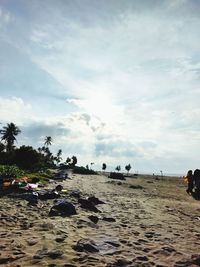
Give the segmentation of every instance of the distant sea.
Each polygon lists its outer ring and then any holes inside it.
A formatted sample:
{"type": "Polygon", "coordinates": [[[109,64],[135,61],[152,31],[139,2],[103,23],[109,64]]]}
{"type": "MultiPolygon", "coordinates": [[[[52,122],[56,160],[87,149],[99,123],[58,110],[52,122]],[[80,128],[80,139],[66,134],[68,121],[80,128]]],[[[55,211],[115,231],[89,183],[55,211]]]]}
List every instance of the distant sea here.
{"type": "MultiPolygon", "coordinates": [[[[186,173],[167,173],[163,172],[163,176],[172,176],[181,177],[186,175],[186,173]]],[[[153,173],[147,172],[137,172],[140,174],[149,175],[153,175],[153,173]]],[[[160,176],[162,174],[159,172],[155,172],[154,175],[156,175],[160,176]]]]}

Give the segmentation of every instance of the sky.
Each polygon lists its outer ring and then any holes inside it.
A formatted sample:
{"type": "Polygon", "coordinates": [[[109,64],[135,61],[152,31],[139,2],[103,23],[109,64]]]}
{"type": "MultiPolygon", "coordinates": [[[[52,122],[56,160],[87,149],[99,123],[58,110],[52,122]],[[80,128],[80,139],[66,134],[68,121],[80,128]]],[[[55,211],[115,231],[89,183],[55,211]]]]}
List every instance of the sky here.
{"type": "Polygon", "coordinates": [[[85,165],[94,162],[93,168],[99,169],[104,161],[110,171],[118,165],[124,166],[130,163],[132,172],[167,173],[185,174],[190,169],[200,168],[200,10],[200,2],[195,0],[44,0],[0,0],[0,128],[13,121],[22,131],[18,138],[17,146],[24,144],[37,148],[43,145],[45,136],[50,136],[54,139],[51,149],[54,153],[61,148],[63,152],[63,160],[73,155],[77,156],[79,165],[85,165]]]}

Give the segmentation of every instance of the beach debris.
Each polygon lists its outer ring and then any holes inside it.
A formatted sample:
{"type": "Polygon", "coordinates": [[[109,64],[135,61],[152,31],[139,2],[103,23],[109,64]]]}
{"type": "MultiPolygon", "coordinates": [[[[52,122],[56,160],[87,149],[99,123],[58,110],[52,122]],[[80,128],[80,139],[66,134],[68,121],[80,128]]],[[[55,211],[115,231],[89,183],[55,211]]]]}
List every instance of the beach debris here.
{"type": "Polygon", "coordinates": [[[34,192],[28,192],[26,190],[24,191],[20,192],[22,193],[12,193],[10,196],[13,198],[19,198],[25,200],[29,202],[29,204],[34,205],[38,203],[38,193],[33,191],[34,192]]]}
{"type": "Polygon", "coordinates": [[[55,191],[57,192],[61,192],[63,190],[63,186],[59,184],[59,185],[56,186],[54,190],[55,191]]]}
{"type": "Polygon", "coordinates": [[[59,192],[55,191],[57,190],[52,190],[46,189],[45,190],[41,190],[40,189],[38,198],[41,200],[46,200],[59,198],[60,196],[59,192]]]}
{"type": "Polygon", "coordinates": [[[68,174],[63,171],[59,171],[61,172],[56,173],[53,178],[55,180],[62,180],[62,181],[67,179],[68,178],[68,174]]]}
{"type": "Polygon", "coordinates": [[[61,216],[66,217],[64,216],[69,216],[77,214],[76,210],[74,206],[74,205],[69,202],[68,202],[65,200],[58,200],[55,204],[50,210],[49,214],[50,218],[52,216],[61,216]]]}
{"type": "Polygon", "coordinates": [[[110,172],[109,178],[114,179],[122,180],[126,180],[123,174],[122,173],[110,172]]]}
{"type": "Polygon", "coordinates": [[[71,190],[69,193],[70,196],[76,198],[80,198],[81,196],[81,192],[78,190],[71,190]]]}

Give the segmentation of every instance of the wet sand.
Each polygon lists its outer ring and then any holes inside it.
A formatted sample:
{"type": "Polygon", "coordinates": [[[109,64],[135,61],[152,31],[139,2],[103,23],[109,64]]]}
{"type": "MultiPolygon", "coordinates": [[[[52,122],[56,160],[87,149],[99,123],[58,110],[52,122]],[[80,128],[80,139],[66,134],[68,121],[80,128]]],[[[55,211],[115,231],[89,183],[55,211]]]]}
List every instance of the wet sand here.
{"type": "Polygon", "coordinates": [[[107,267],[116,266],[172,266],[176,267],[187,266],[200,266],[200,203],[185,193],[186,186],[180,178],[170,177],[157,178],[150,176],[143,176],[128,178],[124,181],[112,180],[103,175],[78,175],[70,174],[71,179],[61,183],[67,191],[65,198],[75,206],[77,214],[69,217],[49,217],[48,213],[53,204],[54,200],[41,201],[35,206],[27,205],[27,201],[23,200],[5,197],[0,198],[0,266],[10,267],[29,266],[69,267],[78,266],[103,266],[107,267]],[[100,212],[94,212],[81,208],[77,198],[67,195],[72,190],[79,190],[83,198],[93,195],[105,203],[96,206],[100,212]],[[81,251],[76,249],[77,242],[90,244],[96,251],[84,249],[81,251]],[[91,219],[91,214],[99,221],[95,224],[91,219]]]}

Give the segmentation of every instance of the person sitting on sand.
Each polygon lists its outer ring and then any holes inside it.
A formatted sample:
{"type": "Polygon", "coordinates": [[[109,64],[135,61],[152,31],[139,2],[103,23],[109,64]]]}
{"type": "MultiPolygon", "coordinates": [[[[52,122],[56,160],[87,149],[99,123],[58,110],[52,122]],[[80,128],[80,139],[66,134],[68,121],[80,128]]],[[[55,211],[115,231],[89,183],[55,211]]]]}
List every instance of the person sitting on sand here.
{"type": "Polygon", "coordinates": [[[187,178],[188,186],[187,190],[185,191],[189,194],[192,194],[193,189],[194,185],[194,180],[192,170],[189,170],[186,177],[187,178]]]}

